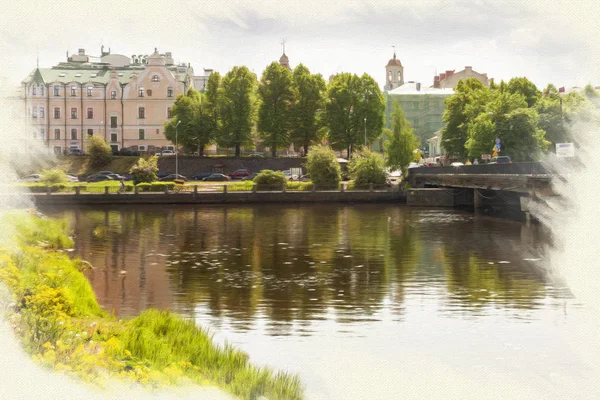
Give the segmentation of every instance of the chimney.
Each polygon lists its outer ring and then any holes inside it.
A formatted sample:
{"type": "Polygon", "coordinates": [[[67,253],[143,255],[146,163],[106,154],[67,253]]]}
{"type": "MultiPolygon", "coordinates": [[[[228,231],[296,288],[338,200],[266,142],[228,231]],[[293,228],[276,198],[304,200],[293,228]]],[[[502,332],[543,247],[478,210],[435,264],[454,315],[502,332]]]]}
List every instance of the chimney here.
{"type": "Polygon", "coordinates": [[[446,73],[441,73],[439,77],[441,81],[442,80],[446,78],[446,73]]]}
{"type": "Polygon", "coordinates": [[[439,76],[435,76],[434,78],[434,82],[433,87],[435,88],[439,88],[440,84],[440,78],[439,76]]]}
{"type": "Polygon", "coordinates": [[[80,48],[79,50],[78,48],[78,54],[81,55],[85,55],[85,49],[80,48]]]}
{"type": "Polygon", "coordinates": [[[472,70],[472,66],[465,66],[465,70],[472,70]]]}
{"type": "Polygon", "coordinates": [[[417,81],[416,86],[417,91],[420,91],[421,87],[421,83],[419,81],[418,83],[417,81]]]}
{"type": "Polygon", "coordinates": [[[559,93],[564,93],[565,91],[565,87],[560,87],[559,89],[559,93]]]}

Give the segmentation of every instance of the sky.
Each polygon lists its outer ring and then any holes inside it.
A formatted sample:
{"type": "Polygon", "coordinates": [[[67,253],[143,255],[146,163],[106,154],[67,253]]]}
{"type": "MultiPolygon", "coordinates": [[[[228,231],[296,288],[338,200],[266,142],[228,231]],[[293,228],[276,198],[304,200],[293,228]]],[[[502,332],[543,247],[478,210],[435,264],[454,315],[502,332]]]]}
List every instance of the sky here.
{"type": "Polygon", "coordinates": [[[5,6],[0,17],[0,50],[5,57],[4,67],[0,71],[0,83],[19,84],[35,67],[39,55],[39,67],[50,67],[66,59],[66,52],[75,53],[83,47],[88,55],[99,55],[101,44],[116,54],[151,54],[155,47],[161,52],[171,51],[176,62],[191,63],[197,75],[203,74],[203,68],[211,68],[223,74],[236,65],[246,65],[259,76],[268,64],[279,59],[282,52],[281,41],[286,40],[286,51],[292,67],[302,63],[315,73],[320,73],[326,78],[338,72],[367,73],[383,85],[386,65],[393,53],[393,45],[404,67],[404,80],[431,85],[435,74],[449,70],[459,71],[468,66],[499,81],[525,75],[542,89],[549,83],[568,88],[587,84],[600,85],[600,43],[596,27],[600,19],[600,6],[596,0],[502,1],[473,0],[469,1],[426,0],[388,1],[268,1],[256,0],[251,2],[178,0],[163,1],[151,0],[106,0],[90,3],[79,0],[32,0],[22,4],[5,6]]]}

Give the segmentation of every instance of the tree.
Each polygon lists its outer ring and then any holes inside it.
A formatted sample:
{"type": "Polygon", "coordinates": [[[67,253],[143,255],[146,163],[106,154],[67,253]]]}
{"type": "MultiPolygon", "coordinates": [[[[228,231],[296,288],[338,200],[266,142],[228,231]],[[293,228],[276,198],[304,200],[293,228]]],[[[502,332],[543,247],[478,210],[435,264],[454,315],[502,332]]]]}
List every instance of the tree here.
{"type": "Polygon", "coordinates": [[[66,174],[63,170],[56,168],[48,170],[43,170],[41,175],[40,182],[48,184],[55,184],[66,183],[68,182],[68,178],[66,174]]]}
{"type": "Polygon", "coordinates": [[[455,89],[455,94],[449,97],[445,101],[446,107],[443,116],[443,120],[445,124],[441,132],[441,144],[449,156],[454,157],[462,161],[468,157],[468,153],[465,147],[468,136],[467,132],[469,121],[478,115],[490,95],[490,91],[483,86],[477,79],[471,78],[464,81],[460,81],[455,89]]]}
{"type": "Polygon", "coordinates": [[[133,177],[134,185],[144,182],[150,183],[157,180],[158,165],[157,167],[158,157],[153,156],[147,159],[139,158],[136,164],[132,166],[129,172],[133,177]]]}
{"type": "Polygon", "coordinates": [[[276,156],[277,149],[289,146],[290,142],[290,136],[289,132],[290,124],[290,112],[292,105],[293,98],[292,83],[292,73],[285,67],[276,62],[272,62],[264,71],[258,89],[261,102],[258,111],[258,126],[259,134],[265,145],[271,149],[272,158],[276,156]]]}
{"type": "Polygon", "coordinates": [[[309,70],[304,65],[300,64],[294,69],[293,76],[293,80],[294,102],[291,111],[291,139],[295,146],[302,146],[305,155],[308,155],[308,147],[319,139],[319,132],[323,125],[323,120],[322,115],[325,105],[326,84],[321,75],[315,74],[311,75],[309,70]]]}
{"type": "Polygon", "coordinates": [[[100,168],[105,166],[109,164],[112,159],[112,149],[101,136],[91,136],[88,141],[88,153],[90,156],[90,163],[91,167],[96,168],[100,168]]]}
{"type": "Polygon", "coordinates": [[[339,183],[341,179],[341,168],[338,162],[335,154],[329,147],[321,146],[317,146],[312,148],[311,152],[308,154],[305,166],[312,181],[315,185],[322,187],[335,188],[339,183]]]}
{"type": "Polygon", "coordinates": [[[256,75],[249,71],[247,67],[243,66],[241,67],[235,67],[229,72],[224,77],[221,84],[222,89],[220,98],[221,126],[222,126],[221,133],[218,138],[220,145],[228,147],[235,147],[235,156],[239,158],[241,151],[241,147],[252,144],[252,131],[255,123],[256,107],[256,75]]]}
{"type": "Polygon", "coordinates": [[[518,78],[512,78],[507,84],[506,88],[510,93],[515,94],[520,94],[524,96],[527,103],[527,107],[531,108],[535,106],[541,97],[542,94],[534,84],[525,77],[518,78]]]}
{"type": "Polygon", "coordinates": [[[261,170],[260,172],[253,180],[256,184],[274,185],[287,183],[287,179],[285,175],[282,171],[265,170],[261,170]]]}
{"type": "Polygon", "coordinates": [[[392,116],[392,131],[389,140],[385,142],[385,150],[387,155],[387,159],[386,163],[388,167],[394,170],[401,170],[405,177],[408,171],[408,166],[413,158],[413,152],[419,145],[417,138],[414,134],[411,126],[399,104],[395,101],[393,105],[394,109],[392,116]]]}
{"type": "Polygon", "coordinates": [[[203,155],[205,147],[214,141],[217,131],[216,127],[213,120],[212,110],[210,106],[206,95],[190,88],[186,95],[180,95],[171,108],[172,118],[165,123],[165,137],[174,143],[177,143],[183,147],[186,152],[198,152],[201,157],[203,155]]]}
{"type": "Polygon", "coordinates": [[[352,157],[349,164],[349,170],[353,178],[356,187],[364,187],[370,184],[386,184],[385,162],[383,156],[377,153],[372,152],[367,149],[360,152],[355,152],[352,157]]]}
{"type": "Polygon", "coordinates": [[[329,140],[334,149],[347,149],[349,158],[355,146],[364,144],[366,135],[367,142],[371,142],[381,135],[384,122],[385,105],[383,96],[379,87],[373,78],[366,74],[359,77],[355,74],[345,73],[340,73],[333,78],[329,85],[327,93],[328,101],[326,108],[326,119],[329,132],[329,140]]]}

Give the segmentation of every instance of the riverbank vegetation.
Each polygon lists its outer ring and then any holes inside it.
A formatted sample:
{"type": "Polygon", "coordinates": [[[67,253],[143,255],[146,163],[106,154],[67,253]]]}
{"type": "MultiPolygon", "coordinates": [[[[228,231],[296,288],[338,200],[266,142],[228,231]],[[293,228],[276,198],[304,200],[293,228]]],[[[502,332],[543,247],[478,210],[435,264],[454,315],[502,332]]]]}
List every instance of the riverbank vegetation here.
{"type": "Polygon", "coordinates": [[[101,384],[109,377],[117,377],[155,387],[171,384],[195,383],[202,385],[215,385],[244,399],[254,399],[264,396],[269,399],[302,399],[302,388],[297,376],[274,372],[267,368],[256,368],[249,363],[248,355],[227,344],[223,346],[215,345],[209,332],[168,311],[148,310],[133,319],[120,320],[102,310],[97,302],[93,290],[81,270],[92,267],[87,262],[69,257],[67,250],[73,246],[72,239],[67,236],[64,222],[22,214],[11,214],[2,221],[16,228],[15,245],[11,247],[4,243],[0,247],[0,279],[13,293],[15,305],[10,318],[27,351],[42,365],[101,384]]]}

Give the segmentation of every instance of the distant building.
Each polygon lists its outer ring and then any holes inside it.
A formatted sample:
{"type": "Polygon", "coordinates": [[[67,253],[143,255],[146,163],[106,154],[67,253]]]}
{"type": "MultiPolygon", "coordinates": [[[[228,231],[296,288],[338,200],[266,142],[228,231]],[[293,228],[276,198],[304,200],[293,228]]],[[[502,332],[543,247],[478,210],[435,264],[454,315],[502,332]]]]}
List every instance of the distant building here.
{"type": "Polygon", "coordinates": [[[87,138],[93,135],[99,135],[107,141],[113,150],[129,147],[141,151],[152,151],[162,148],[174,148],[164,135],[164,123],[171,117],[170,109],[178,95],[186,93],[189,88],[202,84],[204,88],[207,77],[195,77],[191,66],[185,63],[175,64],[170,52],[161,54],[156,50],[150,55],[133,55],[129,57],[104,51],[102,46],[100,58],[87,55],[83,49],[52,68],[35,68],[21,83],[21,99],[24,103],[27,123],[31,126],[37,138],[43,141],[58,155],[70,149],[85,149],[87,138]]]}
{"type": "Polygon", "coordinates": [[[396,54],[394,51],[393,58],[389,60],[385,68],[386,72],[386,83],[384,87],[386,91],[395,89],[404,84],[403,67],[400,60],[396,58],[396,54]]]}
{"type": "Polygon", "coordinates": [[[481,82],[484,86],[489,87],[489,79],[486,73],[479,73],[473,70],[471,66],[465,66],[464,70],[457,72],[453,70],[449,70],[434,77],[433,88],[438,88],[445,89],[450,88],[454,89],[457,85],[460,80],[464,81],[470,78],[474,78],[481,82]]]}

